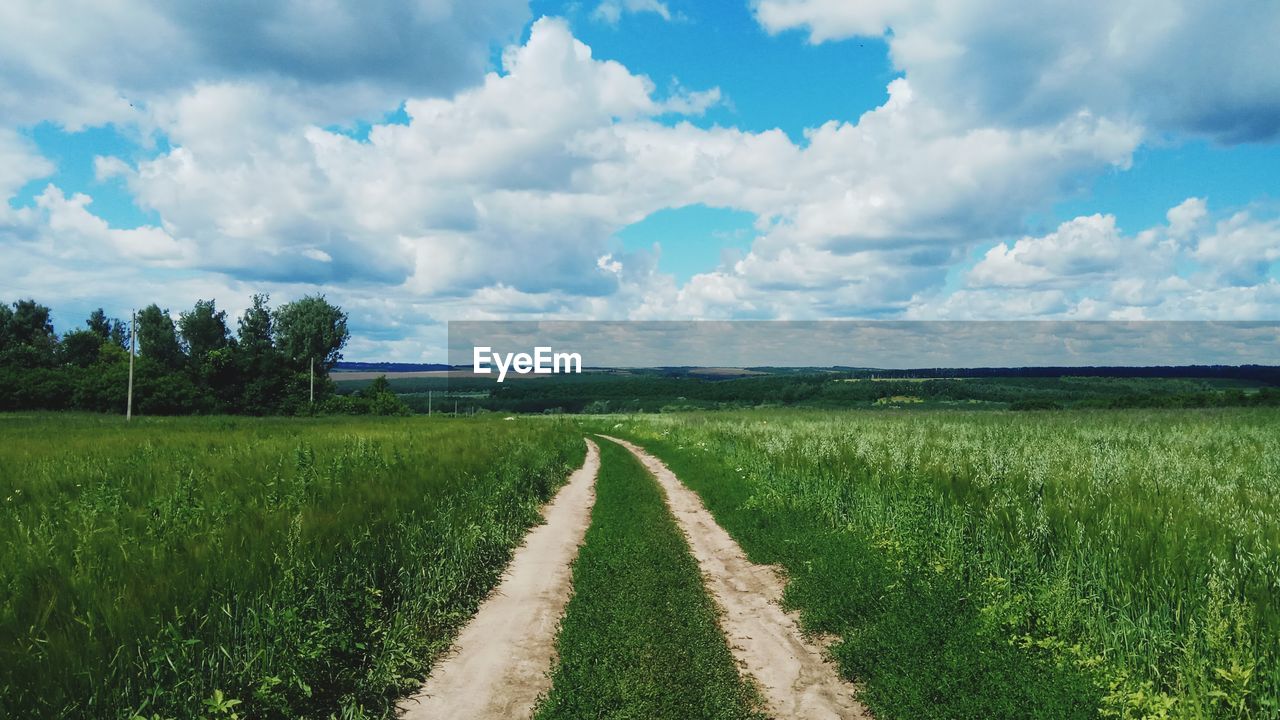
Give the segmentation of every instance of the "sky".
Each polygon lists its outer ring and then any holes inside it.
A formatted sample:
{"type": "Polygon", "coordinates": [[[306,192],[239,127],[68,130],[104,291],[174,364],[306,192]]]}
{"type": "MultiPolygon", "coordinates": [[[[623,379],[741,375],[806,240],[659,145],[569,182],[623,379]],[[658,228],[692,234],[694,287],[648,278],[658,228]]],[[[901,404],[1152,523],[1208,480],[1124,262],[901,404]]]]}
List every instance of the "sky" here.
{"type": "Polygon", "coordinates": [[[447,322],[462,320],[1028,320],[1280,320],[1280,71],[1272,40],[1280,34],[1280,5],[1271,0],[1018,1],[1014,0],[480,0],[219,2],[11,0],[0,10],[0,302],[32,297],[52,307],[58,330],[71,330],[99,305],[118,317],[155,301],[175,314],[209,297],[237,316],[260,291],[277,303],[320,292],[351,313],[350,360],[441,361],[447,322]]]}

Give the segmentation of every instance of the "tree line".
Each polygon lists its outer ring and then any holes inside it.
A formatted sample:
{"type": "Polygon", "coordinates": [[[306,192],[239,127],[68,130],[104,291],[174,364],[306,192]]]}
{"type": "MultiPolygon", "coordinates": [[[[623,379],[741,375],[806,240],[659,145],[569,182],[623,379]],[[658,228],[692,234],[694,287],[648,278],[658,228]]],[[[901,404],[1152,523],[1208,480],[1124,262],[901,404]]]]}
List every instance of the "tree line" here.
{"type": "MultiPolygon", "coordinates": [[[[134,411],[140,414],[304,414],[312,412],[402,414],[408,411],[383,385],[357,396],[336,396],[329,372],[340,359],[349,338],[347,313],[320,295],[308,296],[272,309],[267,295],[255,295],[233,331],[226,312],[218,309],[214,300],[198,300],[192,309],[180,313],[176,322],[170,312],[153,303],[137,313],[135,325],[134,411]],[[311,371],[314,366],[315,403],[311,403],[311,371]]],[[[129,368],[129,322],[107,316],[101,307],[90,314],[84,326],[59,335],[52,324],[50,308],[30,298],[0,305],[0,410],[79,410],[118,413],[125,411],[129,368]]]]}

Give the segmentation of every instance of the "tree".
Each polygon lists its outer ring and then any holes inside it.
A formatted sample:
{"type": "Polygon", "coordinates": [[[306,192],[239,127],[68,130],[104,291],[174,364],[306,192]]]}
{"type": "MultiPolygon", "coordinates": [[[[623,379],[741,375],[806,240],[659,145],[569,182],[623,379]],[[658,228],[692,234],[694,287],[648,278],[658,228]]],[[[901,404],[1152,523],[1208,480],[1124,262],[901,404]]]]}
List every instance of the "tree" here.
{"type": "Polygon", "coordinates": [[[51,309],[31,299],[14,302],[11,311],[7,310],[0,318],[4,320],[4,329],[0,338],[3,342],[0,347],[0,363],[31,367],[53,367],[56,363],[57,339],[51,320],[51,309]]]}
{"type": "Polygon", "coordinates": [[[119,319],[106,317],[104,309],[99,308],[92,311],[86,322],[88,330],[99,336],[104,342],[111,342],[119,347],[127,349],[128,345],[128,335],[129,329],[127,323],[119,319]]]}
{"type": "Polygon", "coordinates": [[[12,344],[11,324],[13,316],[13,309],[7,304],[0,304],[0,360],[12,344]]]}
{"type": "Polygon", "coordinates": [[[255,294],[252,299],[252,304],[238,321],[238,338],[240,347],[246,354],[257,355],[272,348],[272,323],[271,314],[268,304],[269,296],[264,294],[255,294]]]}
{"type": "Polygon", "coordinates": [[[251,305],[238,321],[238,342],[231,348],[234,372],[238,380],[237,391],[230,394],[236,398],[234,404],[237,411],[249,414],[260,415],[278,412],[288,383],[288,375],[281,356],[274,346],[272,314],[269,308],[267,295],[259,294],[253,296],[251,305]]]}
{"type": "Polygon", "coordinates": [[[173,370],[180,368],[184,364],[185,358],[177,336],[175,325],[167,310],[161,310],[158,305],[152,304],[143,309],[137,316],[137,331],[140,348],[140,355],[153,361],[161,367],[173,370]]]}
{"type": "Polygon", "coordinates": [[[193,366],[199,367],[207,362],[209,353],[225,348],[229,344],[230,336],[226,321],[226,311],[218,311],[213,300],[198,300],[193,310],[180,315],[178,325],[182,338],[186,345],[193,366]]]}
{"type": "Polygon", "coordinates": [[[109,339],[112,329],[112,320],[106,317],[104,310],[100,307],[92,311],[86,322],[88,329],[99,336],[104,341],[109,339]]]}
{"type": "Polygon", "coordinates": [[[63,336],[60,349],[63,363],[82,368],[88,367],[97,361],[102,347],[107,340],[91,330],[81,329],[67,333],[63,336]]]}
{"type": "Polygon", "coordinates": [[[330,303],[321,295],[306,297],[280,307],[274,315],[276,344],[288,361],[298,370],[306,370],[313,359],[319,372],[325,375],[342,357],[341,351],[348,341],[347,316],[340,308],[330,303]]]}

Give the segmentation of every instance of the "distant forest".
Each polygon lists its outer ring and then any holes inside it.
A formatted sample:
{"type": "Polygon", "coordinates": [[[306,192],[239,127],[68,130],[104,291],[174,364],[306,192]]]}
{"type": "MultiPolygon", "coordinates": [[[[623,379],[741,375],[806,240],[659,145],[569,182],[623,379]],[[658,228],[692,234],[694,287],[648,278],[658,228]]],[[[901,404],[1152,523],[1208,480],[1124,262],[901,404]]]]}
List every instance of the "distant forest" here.
{"type": "Polygon", "coordinates": [[[953,368],[883,369],[862,369],[844,368],[854,377],[897,378],[980,378],[1000,377],[1039,378],[1074,377],[1145,378],[1219,379],[1252,380],[1280,386],[1280,366],[1248,365],[1188,365],[1184,366],[1097,366],[1075,367],[1068,366],[953,368]]]}
{"type": "MultiPolygon", "coordinates": [[[[316,412],[402,414],[408,409],[382,384],[352,395],[337,396],[329,376],[349,338],[346,313],[317,294],[270,309],[267,295],[256,295],[232,331],[225,311],[218,310],[213,300],[201,300],[174,320],[169,311],[152,304],[137,313],[133,412],[145,415],[204,414],[208,413],[261,415],[300,414],[316,412]],[[315,403],[311,403],[311,369],[315,366],[315,403]]],[[[0,306],[0,410],[80,410],[111,413],[125,413],[129,370],[129,322],[107,316],[101,308],[92,312],[82,327],[59,334],[52,325],[50,309],[31,298],[0,306]]]]}
{"type": "MultiPolygon", "coordinates": [[[[488,380],[461,378],[392,378],[388,386],[416,412],[425,412],[432,401],[436,412],[452,410],[456,403],[460,412],[489,411],[539,413],[659,412],[663,411],[762,407],[843,408],[943,408],[1035,410],[1078,408],[1174,408],[1280,406],[1280,386],[1254,377],[1276,378],[1275,368],[1242,371],[1247,377],[1231,377],[1224,369],[1215,377],[1118,377],[1102,375],[1016,376],[1016,370],[1004,369],[1005,375],[967,378],[954,375],[935,378],[885,378],[860,371],[768,369],[767,373],[729,379],[711,379],[697,375],[692,367],[645,370],[609,371],[513,380],[498,385],[488,380]]],[[[366,382],[339,380],[339,392],[358,392],[366,382]]]]}

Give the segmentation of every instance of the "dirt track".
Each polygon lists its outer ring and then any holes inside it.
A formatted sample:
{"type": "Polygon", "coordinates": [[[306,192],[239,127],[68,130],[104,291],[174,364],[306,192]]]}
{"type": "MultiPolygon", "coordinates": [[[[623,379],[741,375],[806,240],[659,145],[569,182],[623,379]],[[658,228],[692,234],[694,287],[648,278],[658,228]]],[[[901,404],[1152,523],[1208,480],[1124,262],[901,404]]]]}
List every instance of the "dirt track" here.
{"type": "Polygon", "coordinates": [[[532,529],[516,552],[501,582],[458,636],[452,654],[439,662],[420,691],[398,704],[405,720],[528,718],[539,695],[550,687],[550,673],[555,659],[555,639],[558,623],[571,592],[572,564],[587,529],[594,500],[594,482],[599,470],[599,448],[589,439],[585,465],[575,472],[544,511],[545,524],[532,529]]]}
{"type": "Polygon", "coordinates": [[[823,720],[872,717],[854,698],[854,687],[840,678],[834,665],[825,659],[820,648],[804,639],[795,617],[783,611],[780,604],[785,583],[772,567],[751,563],[738,545],[705,508],[696,493],[684,486],[660,460],[627,441],[603,436],[626,447],[655,475],[702,571],[708,590],[723,611],[721,622],[732,651],[745,672],[754,679],[766,703],[766,710],[774,719],[823,720]]]}

